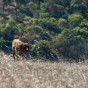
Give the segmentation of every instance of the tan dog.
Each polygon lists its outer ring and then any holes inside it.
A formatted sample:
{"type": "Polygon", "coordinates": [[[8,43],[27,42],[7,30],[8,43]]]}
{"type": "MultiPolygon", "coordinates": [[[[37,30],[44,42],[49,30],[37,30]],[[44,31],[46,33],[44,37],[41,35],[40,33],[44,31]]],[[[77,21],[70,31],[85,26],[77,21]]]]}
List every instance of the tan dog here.
{"type": "Polygon", "coordinates": [[[17,58],[17,60],[19,55],[23,57],[25,56],[29,49],[29,47],[28,43],[25,43],[21,41],[18,39],[14,39],[12,42],[12,52],[14,60],[17,58]]]}

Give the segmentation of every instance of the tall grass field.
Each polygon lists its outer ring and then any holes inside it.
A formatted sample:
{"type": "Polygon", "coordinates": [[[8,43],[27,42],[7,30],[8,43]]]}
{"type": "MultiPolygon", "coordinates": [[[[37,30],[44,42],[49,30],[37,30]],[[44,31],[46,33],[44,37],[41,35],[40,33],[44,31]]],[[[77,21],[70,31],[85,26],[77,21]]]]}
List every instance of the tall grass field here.
{"type": "Polygon", "coordinates": [[[34,61],[30,60],[24,60],[14,61],[12,57],[8,55],[6,55],[2,52],[0,52],[0,88],[88,88],[88,64],[86,63],[75,63],[59,62],[60,63],[55,62],[51,63],[53,62],[34,61]]]}

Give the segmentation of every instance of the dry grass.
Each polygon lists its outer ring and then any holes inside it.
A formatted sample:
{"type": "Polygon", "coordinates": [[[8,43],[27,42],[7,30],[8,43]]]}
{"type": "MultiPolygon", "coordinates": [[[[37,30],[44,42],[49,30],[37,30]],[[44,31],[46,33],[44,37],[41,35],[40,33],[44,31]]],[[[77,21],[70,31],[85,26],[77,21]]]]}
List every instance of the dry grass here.
{"type": "Polygon", "coordinates": [[[1,52],[0,55],[0,88],[88,88],[88,66],[87,64],[79,63],[81,64],[73,63],[60,63],[62,62],[58,63],[45,62],[35,61],[37,62],[23,60],[17,61],[14,62],[13,58],[9,57],[11,56],[5,55],[5,54],[1,52]]]}

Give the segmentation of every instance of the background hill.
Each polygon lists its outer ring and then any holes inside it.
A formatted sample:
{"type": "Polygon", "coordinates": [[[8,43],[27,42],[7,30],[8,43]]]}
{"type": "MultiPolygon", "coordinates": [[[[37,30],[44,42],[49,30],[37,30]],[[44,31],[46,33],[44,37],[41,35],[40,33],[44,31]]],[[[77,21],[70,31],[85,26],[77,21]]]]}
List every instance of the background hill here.
{"type": "Polygon", "coordinates": [[[11,41],[15,38],[20,38],[22,41],[27,42],[30,44],[31,44],[30,53],[31,57],[42,57],[46,59],[54,60],[58,60],[58,57],[61,56],[68,58],[71,58],[71,60],[75,60],[76,62],[87,59],[88,57],[88,1],[86,0],[3,0],[1,1],[0,2],[0,49],[6,52],[11,52],[11,41]]]}

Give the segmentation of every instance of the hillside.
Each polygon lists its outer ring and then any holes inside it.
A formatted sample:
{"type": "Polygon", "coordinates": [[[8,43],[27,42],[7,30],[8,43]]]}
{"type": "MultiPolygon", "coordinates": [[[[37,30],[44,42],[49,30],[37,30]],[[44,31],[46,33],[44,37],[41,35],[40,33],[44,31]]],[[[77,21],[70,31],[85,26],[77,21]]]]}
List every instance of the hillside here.
{"type": "Polygon", "coordinates": [[[9,55],[5,55],[3,52],[0,52],[0,88],[87,88],[88,86],[88,64],[80,63],[69,63],[63,62],[57,63],[53,62],[55,63],[48,62],[32,61],[31,60],[27,61],[26,60],[14,61],[13,60],[9,55]]]}
{"type": "Polygon", "coordinates": [[[88,88],[88,36],[88,0],[0,0],[0,88],[88,88]],[[11,48],[12,40],[16,38],[18,38],[22,41],[28,43],[30,47],[28,60],[22,60],[14,61],[11,54],[11,48]]]}
{"type": "Polygon", "coordinates": [[[5,51],[3,52],[7,53],[11,52],[11,45],[12,41],[14,38],[18,38],[23,41],[28,43],[30,45],[30,49],[29,54],[32,56],[30,57],[36,58],[38,57],[47,59],[52,60],[57,60],[57,62],[59,58],[57,57],[62,56],[68,58],[72,58],[70,59],[77,61],[75,62],[83,61],[87,59],[88,59],[88,0],[45,0],[2,0],[0,4],[0,50],[5,51]]]}
{"type": "Polygon", "coordinates": [[[0,88],[88,88],[88,0],[0,0],[0,88]],[[19,38],[21,41],[26,42],[30,45],[29,54],[27,59],[23,60],[14,61],[11,54],[12,50],[11,48],[12,40],[16,38],[19,38]]]}

